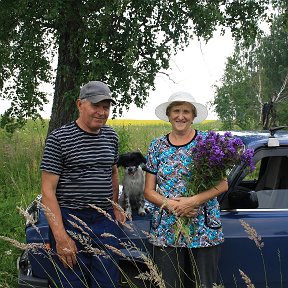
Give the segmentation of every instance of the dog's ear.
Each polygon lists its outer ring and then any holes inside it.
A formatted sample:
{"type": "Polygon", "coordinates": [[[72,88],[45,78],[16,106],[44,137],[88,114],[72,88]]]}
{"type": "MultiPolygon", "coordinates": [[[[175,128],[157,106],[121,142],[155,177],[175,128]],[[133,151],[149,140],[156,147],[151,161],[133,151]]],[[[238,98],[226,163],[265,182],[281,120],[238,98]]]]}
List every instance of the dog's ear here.
{"type": "Polygon", "coordinates": [[[141,152],[135,152],[135,155],[139,164],[143,164],[141,163],[145,164],[146,163],[146,159],[141,152]]]}
{"type": "Polygon", "coordinates": [[[124,166],[124,164],[126,161],[127,155],[125,154],[121,154],[119,157],[117,164],[117,167],[124,166]]]}

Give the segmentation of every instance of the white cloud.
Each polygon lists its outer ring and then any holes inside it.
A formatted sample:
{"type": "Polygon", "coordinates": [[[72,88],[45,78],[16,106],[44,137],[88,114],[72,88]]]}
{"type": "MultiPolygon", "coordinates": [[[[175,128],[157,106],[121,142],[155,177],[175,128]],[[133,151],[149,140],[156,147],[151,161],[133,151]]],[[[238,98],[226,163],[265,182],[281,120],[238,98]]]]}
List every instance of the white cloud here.
{"type": "MultiPolygon", "coordinates": [[[[167,76],[160,73],[156,79],[156,90],[151,92],[146,105],[142,110],[133,105],[131,106],[130,110],[125,112],[122,118],[131,119],[157,119],[154,113],[155,107],[159,104],[166,101],[173,92],[180,91],[186,91],[192,94],[196,100],[204,104],[214,99],[214,92],[212,87],[220,79],[224,72],[227,57],[232,55],[234,48],[234,42],[232,38],[230,33],[224,36],[217,35],[207,43],[193,40],[185,50],[180,52],[172,58],[170,69],[166,71],[170,76],[173,81],[169,80],[167,76]]],[[[209,111],[208,119],[216,119],[216,115],[212,111],[209,111]]]]}

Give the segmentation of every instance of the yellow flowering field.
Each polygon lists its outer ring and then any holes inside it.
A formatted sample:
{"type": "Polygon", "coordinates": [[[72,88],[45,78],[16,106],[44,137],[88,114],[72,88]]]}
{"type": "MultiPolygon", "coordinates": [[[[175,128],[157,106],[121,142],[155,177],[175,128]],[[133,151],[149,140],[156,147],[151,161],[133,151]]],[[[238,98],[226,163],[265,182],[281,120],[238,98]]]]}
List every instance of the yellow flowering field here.
{"type": "MultiPolygon", "coordinates": [[[[124,119],[108,119],[107,124],[111,126],[125,126],[132,125],[139,126],[160,125],[169,126],[171,125],[167,122],[160,120],[142,120],[124,119]]],[[[217,121],[215,120],[205,120],[201,123],[203,124],[207,124],[212,123],[217,121]]]]}
{"type": "Polygon", "coordinates": [[[124,119],[109,119],[107,122],[108,125],[115,126],[126,126],[130,125],[139,126],[156,125],[168,125],[170,124],[166,122],[161,120],[142,120],[124,119]]]}

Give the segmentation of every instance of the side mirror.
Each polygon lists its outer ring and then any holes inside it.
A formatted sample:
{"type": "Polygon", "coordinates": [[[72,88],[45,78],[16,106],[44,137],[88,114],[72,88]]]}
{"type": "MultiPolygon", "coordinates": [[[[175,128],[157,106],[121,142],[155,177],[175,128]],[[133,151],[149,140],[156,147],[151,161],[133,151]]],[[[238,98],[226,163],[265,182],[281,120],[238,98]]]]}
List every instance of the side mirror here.
{"type": "Polygon", "coordinates": [[[258,202],[257,193],[254,191],[249,191],[245,190],[248,188],[244,188],[236,187],[239,188],[232,192],[228,195],[229,204],[229,208],[232,209],[254,209],[258,208],[259,203],[258,202]]]}

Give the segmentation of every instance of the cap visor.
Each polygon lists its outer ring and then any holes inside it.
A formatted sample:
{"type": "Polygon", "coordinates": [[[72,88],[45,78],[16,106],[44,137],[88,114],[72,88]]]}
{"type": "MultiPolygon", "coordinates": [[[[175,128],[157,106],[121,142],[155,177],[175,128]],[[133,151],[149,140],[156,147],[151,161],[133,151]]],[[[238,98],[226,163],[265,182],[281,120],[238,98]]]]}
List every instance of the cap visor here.
{"type": "Polygon", "coordinates": [[[102,101],[107,100],[114,104],[114,105],[116,104],[115,99],[114,101],[111,97],[104,95],[98,95],[96,96],[92,96],[87,98],[85,98],[89,101],[94,104],[98,103],[102,101]]]}

